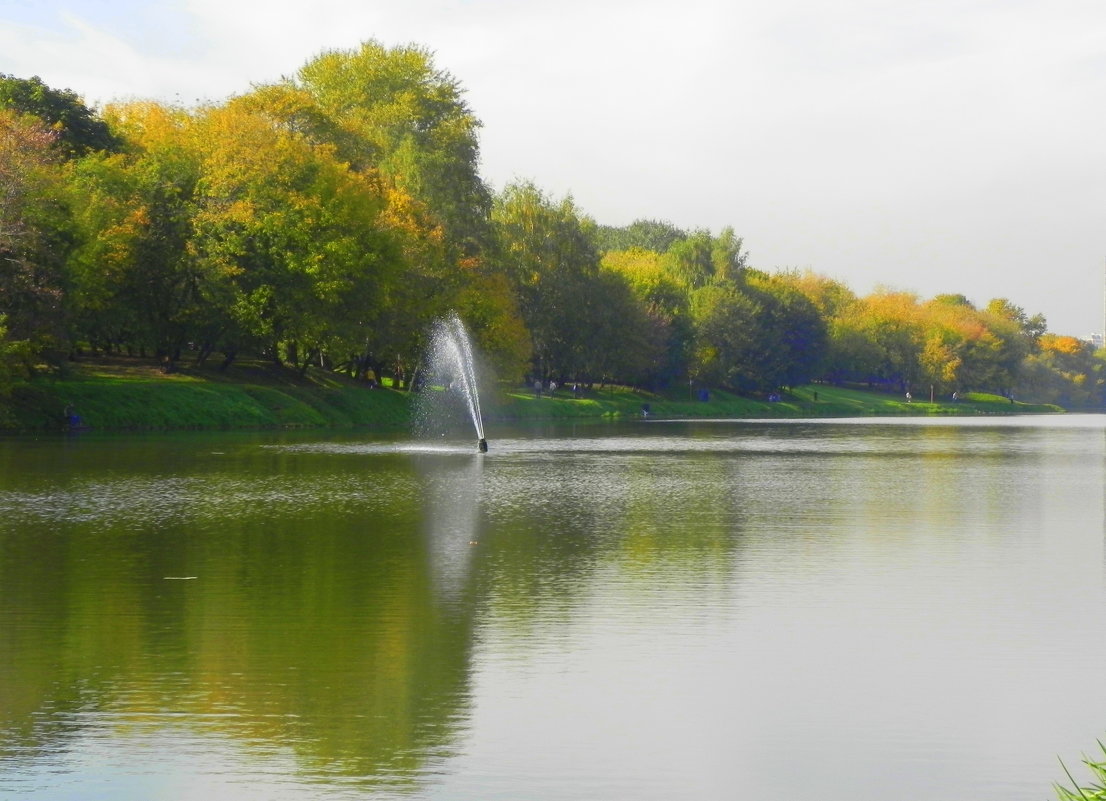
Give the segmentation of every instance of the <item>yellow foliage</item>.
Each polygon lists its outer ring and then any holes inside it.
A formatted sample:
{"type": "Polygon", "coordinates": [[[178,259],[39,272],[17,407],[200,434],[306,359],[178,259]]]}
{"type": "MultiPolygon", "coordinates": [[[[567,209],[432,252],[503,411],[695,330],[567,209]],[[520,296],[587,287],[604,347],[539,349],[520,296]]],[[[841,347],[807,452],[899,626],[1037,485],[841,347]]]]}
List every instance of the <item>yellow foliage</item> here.
{"type": "Polygon", "coordinates": [[[779,272],[774,276],[777,280],[797,290],[813,303],[823,318],[829,320],[844,313],[848,307],[857,302],[857,297],[850,289],[840,282],[807,269],[802,271],[792,270],[779,272]]]}
{"type": "Polygon", "coordinates": [[[131,141],[148,150],[180,142],[192,119],[188,112],[181,109],[163,105],[153,101],[133,101],[129,102],[108,104],[104,109],[103,118],[114,128],[120,131],[131,141]]]}
{"type": "Polygon", "coordinates": [[[1076,337],[1045,333],[1040,339],[1040,347],[1042,351],[1050,351],[1055,353],[1069,355],[1073,356],[1081,354],[1088,346],[1076,337]]]}

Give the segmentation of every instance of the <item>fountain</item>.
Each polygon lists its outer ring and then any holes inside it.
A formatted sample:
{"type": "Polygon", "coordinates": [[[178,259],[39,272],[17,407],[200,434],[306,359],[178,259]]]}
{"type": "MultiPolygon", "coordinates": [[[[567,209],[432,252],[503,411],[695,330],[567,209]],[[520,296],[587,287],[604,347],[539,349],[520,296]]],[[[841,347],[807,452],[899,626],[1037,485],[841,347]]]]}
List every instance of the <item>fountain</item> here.
{"type": "MultiPolygon", "coordinates": [[[[436,404],[428,399],[421,401],[420,406],[425,410],[437,405],[457,405],[450,400],[457,397],[471,420],[478,440],[478,452],[487,453],[488,447],[484,432],[471,343],[465,327],[455,312],[436,322],[432,333],[425,366],[429,384],[439,384],[445,388],[446,397],[443,404],[436,404]]],[[[423,391],[424,398],[428,398],[434,390],[423,391]]],[[[428,412],[423,414],[424,420],[429,416],[428,412]]]]}

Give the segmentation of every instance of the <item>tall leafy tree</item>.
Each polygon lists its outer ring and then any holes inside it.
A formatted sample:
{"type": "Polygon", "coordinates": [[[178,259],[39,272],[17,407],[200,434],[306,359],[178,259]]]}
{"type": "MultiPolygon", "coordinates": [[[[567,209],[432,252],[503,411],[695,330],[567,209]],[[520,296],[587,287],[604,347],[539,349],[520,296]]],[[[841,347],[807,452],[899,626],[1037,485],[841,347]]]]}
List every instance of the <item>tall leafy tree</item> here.
{"type": "Polygon", "coordinates": [[[639,219],[624,227],[602,226],[597,227],[597,243],[601,251],[622,251],[636,249],[641,249],[658,253],[665,253],[674,243],[687,237],[688,233],[667,221],[639,219]]]}
{"type": "Polygon", "coordinates": [[[664,261],[667,272],[691,290],[699,289],[709,284],[714,279],[716,272],[714,257],[714,242],[708,230],[701,229],[674,243],[665,254],[664,261]]]}
{"type": "Polygon", "coordinates": [[[656,252],[639,248],[632,248],[628,250],[606,252],[602,259],[602,268],[619,273],[644,306],[651,330],[649,341],[659,343],[662,350],[658,362],[656,353],[645,379],[648,384],[667,385],[686,377],[693,343],[693,328],[688,294],[685,288],[668,274],[662,264],[662,257],[656,252]]]}
{"type": "Polygon", "coordinates": [[[704,285],[691,295],[691,306],[695,327],[695,341],[691,376],[700,383],[718,385],[740,391],[752,391],[772,388],[774,382],[765,378],[760,369],[763,344],[760,340],[759,322],[763,309],[757,301],[732,281],[722,281],[704,285]]]}
{"type": "Polygon", "coordinates": [[[76,241],[60,163],[61,156],[56,146],[57,134],[36,117],[0,108],[0,313],[6,315],[9,338],[33,342],[36,348],[64,348],[68,336],[66,299],[68,286],[66,261],[76,241]]]}
{"type": "MultiPolygon", "coordinates": [[[[389,48],[370,40],[355,49],[328,51],[311,60],[292,78],[277,85],[260,87],[243,100],[288,130],[299,133],[315,143],[333,146],[338,158],[381,183],[387,200],[385,214],[399,236],[404,257],[404,279],[396,283],[379,323],[362,347],[361,363],[403,374],[411,369],[433,318],[474,298],[469,289],[472,282],[490,287],[481,305],[487,314],[489,300],[507,298],[494,290],[494,270],[489,262],[491,194],[479,174],[478,121],[468,106],[460,83],[449,73],[436,67],[428,50],[414,46],[389,48]]],[[[501,302],[494,316],[500,320],[499,334],[516,328],[505,320],[516,311],[501,302]]],[[[503,352],[504,366],[514,360],[506,354],[520,345],[517,341],[503,352]]],[[[485,334],[477,328],[474,333],[479,341],[485,334]]],[[[489,340],[505,341],[488,332],[489,340]]]]}
{"type": "Polygon", "coordinates": [[[619,272],[601,269],[599,275],[589,281],[589,294],[593,297],[597,311],[591,322],[589,343],[583,354],[583,374],[604,381],[616,381],[632,385],[653,384],[665,365],[667,330],[636,295],[628,282],[619,272]]]}
{"type": "Polygon", "coordinates": [[[454,302],[455,309],[465,322],[479,349],[488,359],[499,378],[511,381],[521,379],[529,369],[532,349],[529,333],[523,321],[516,294],[506,276],[486,269],[473,270],[454,302]]]}
{"type": "Polygon", "coordinates": [[[1101,409],[1106,402],[1106,350],[1095,353],[1090,345],[1074,337],[1045,333],[1040,337],[1037,350],[1026,359],[1019,380],[1019,388],[1037,401],[1054,403],[1070,408],[1101,409]]]}
{"type": "Polygon", "coordinates": [[[748,254],[743,249],[743,238],[736,236],[733,227],[726,227],[711,241],[711,261],[713,274],[717,279],[728,280],[739,280],[742,272],[747,266],[748,254]]]}
{"type": "Polygon", "coordinates": [[[994,298],[986,305],[986,312],[1006,319],[1016,324],[1024,335],[1034,344],[1048,331],[1047,321],[1044,315],[1040,313],[1030,315],[1021,307],[1004,298],[994,298]]]}
{"type": "Polygon", "coordinates": [[[83,103],[80,97],[70,90],[60,90],[49,87],[37,75],[27,80],[5,74],[0,74],[0,108],[6,108],[38,117],[57,133],[58,147],[70,157],[82,156],[92,151],[117,149],[122,142],[112,133],[108,125],[83,103]]]}
{"type": "Polygon", "coordinates": [[[390,48],[369,40],[356,49],[327,51],[306,64],[296,75],[292,85],[302,88],[313,100],[328,123],[340,156],[357,168],[374,167],[406,193],[422,201],[442,225],[448,242],[464,256],[476,255],[486,246],[491,195],[479,174],[478,121],[466,103],[463,90],[456,78],[435,66],[430,51],[414,46],[390,48]]]}
{"type": "Polygon", "coordinates": [[[827,356],[828,341],[826,324],[812,301],[788,283],[756,270],[746,270],[743,274],[743,281],[748,290],[760,302],[761,312],[757,320],[757,339],[760,347],[755,355],[761,381],[770,388],[791,387],[808,382],[820,374],[827,356]]]}
{"type": "Polygon", "coordinates": [[[595,294],[590,291],[599,273],[599,257],[593,238],[594,223],[580,213],[570,198],[554,202],[531,183],[515,183],[506,187],[497,200],[492,216],[501,249],[496,259],[518,296],[521,315],[531,335],[535,371],[540,375],[573,375],[583,372],[588,361],[585,356],[590,346],[590,330],[604,310],[595,294]]]}
{"type": "Polygon", "coordinates": [[[95,344],[109,348],[120,347],[155,354],[168,365],[175,361],[188,340],[196,335],[195,322],[202,300],[202,279],[191,246],[201,163],[188,141],[191,117],[181,110],[143,101],[112,107],[108,113],[118,130],[126,134],[131,145],[125,155],[96,154],[81,160],[74,168],[74,181],[82,195],[80,214],[86,239],[75,260],[74,275],[80,289],[80,313],[85,335],[95,344]]]}
{"type": "Polygon", "coordinates": [[[920,358],[923,346],[923,327],[920,320],[917,297],[911,293],[882,290],[863,298],[848,307],[834,322],[832,328],[839,356],[844,355],[847,368],[843,377],[852,380],[893,387],[904,392],[915,386],[922,377],[920,358]]]}
{"type": "Polygon", "coordinates": [[[347,353],[360,347],[385,308],[401,261],[395,237],[383,220],[384,197],[373,173],[352,171],[327,147],[316,146],[300,134],[272,125],[268,119],[232,105],[207,112],[196,128],[197,146],[202,148],[203,178],[198,188],[195,250],[230,312],[232,328],[247,342],[264,347],[275,359],[289,361],[302,370],[333,353],[347,353]]]}
{"type": "Polygon", "coordinates": [[[922,380],[943,391],[982,390],[1008,392],[1024,358],[1030,350],[1030,340],[1017,323],[1003,315],[977,309],[963,295],[939,295],[920,308],[924,344],[921,356],[922,380]]]}

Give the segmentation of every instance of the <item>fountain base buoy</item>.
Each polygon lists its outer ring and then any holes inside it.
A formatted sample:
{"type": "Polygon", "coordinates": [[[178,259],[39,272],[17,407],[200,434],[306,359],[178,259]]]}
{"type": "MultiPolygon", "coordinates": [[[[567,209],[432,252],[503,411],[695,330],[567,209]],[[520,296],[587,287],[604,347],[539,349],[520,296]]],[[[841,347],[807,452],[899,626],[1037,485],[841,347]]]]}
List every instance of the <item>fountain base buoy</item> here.
{"type": "Polygon", "coordinates": [[[478,442],[478,448],[479,452],[484,453],[488,452],[488,445],[486,439],[482,438],[478,442]]]}

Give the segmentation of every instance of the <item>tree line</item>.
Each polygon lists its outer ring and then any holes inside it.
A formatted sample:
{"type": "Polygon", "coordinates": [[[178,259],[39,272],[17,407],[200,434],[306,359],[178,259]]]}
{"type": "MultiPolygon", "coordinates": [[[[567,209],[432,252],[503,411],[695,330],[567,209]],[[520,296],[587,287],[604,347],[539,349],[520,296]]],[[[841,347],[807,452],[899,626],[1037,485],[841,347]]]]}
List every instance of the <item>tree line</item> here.
{"type": "Polygon", "coordinates": [[[688,383],[761,394],[815,380],[863,383],[900,391],[994,391],[1079,407],[1102,405],[1104,355],[1077,339],[1048,332],[1045,320],[1000,297],[979,308],[960,294],[923,298],[886,289],[861,298],[839,281],[807,272],[756,270],[735,230],[685,230],[665,221],[640,220],[624,227],[600,226],[567,198],[556,199],[524,180],[494,192],[479,175],[479,124],[459,83],[419,46],[389,48],[371,40],[354,49],[323,52],[291,76],[220,102],[190,109],[146,101],[115,103],[93,111],[73,92],[49,87],[37,78],[0,77],[0,389],[19,375],[90,352],[156,356],[169,371],[184,359],[230,366],[238,357],[265,358],[303,372],[313,368],[411,381],[431,322],[452,309],[461,314],[501,378],[620,383],[657,389],[688,383]]]}

